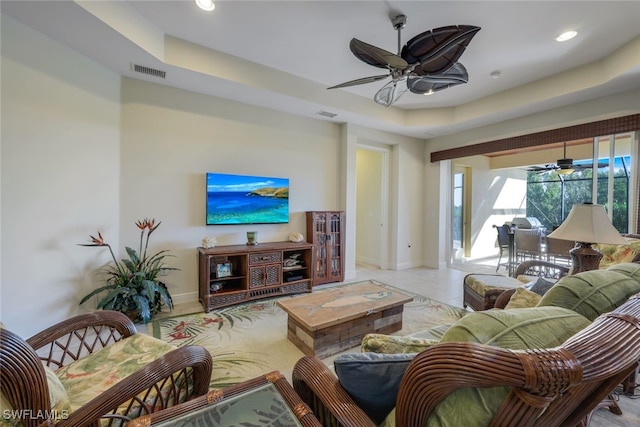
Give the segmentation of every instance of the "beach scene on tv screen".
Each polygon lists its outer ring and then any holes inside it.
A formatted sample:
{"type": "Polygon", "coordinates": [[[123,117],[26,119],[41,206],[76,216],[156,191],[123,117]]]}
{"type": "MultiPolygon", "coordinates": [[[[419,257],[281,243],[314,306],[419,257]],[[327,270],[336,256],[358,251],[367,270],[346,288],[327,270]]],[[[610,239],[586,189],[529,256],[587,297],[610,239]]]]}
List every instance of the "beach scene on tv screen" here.
{"type": "Polygon", "coordinates": [[[206,176],[207,194],[206,225],[229,224],[254,224],[289,223],[289,179],[283,178],[207,173],[206,176]]]}

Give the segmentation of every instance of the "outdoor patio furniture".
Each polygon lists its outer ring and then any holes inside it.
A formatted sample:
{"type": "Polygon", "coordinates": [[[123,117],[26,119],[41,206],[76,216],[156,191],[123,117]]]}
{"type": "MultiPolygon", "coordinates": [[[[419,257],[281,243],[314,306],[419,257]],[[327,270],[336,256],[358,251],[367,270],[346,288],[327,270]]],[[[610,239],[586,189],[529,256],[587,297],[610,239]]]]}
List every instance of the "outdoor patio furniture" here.
{"type": "Polygon", "coordinates": [[[551,237],[546,237],[545,242],[545,250],[546,260],[550,262],[571,266],[571,258],[569,251],[574,248],[575,242],[568,240],[559,239],[551,237]]]}
{"type": "Polygon", "coordinates": [[[492,227],[496,228],[497,234],[497,242],[499,250],[499,258],[498,263],[496,267],[496,272],[498,272],[500,266],[504,266],[509,272],[512,259],[512,249],[510,233],[510,227],[505,224],[500,226],[494,224],[492,227]],[[501,263],[503,255],[505,249],[508,253],[508,263],[501,263]]]}
{"type": "Polygon", "coordinates": [[[463,307],[471,306],[475,311],[489,310],[494,307],[499,297],[506,292],[510,296],[516,288],[520,287],[537,277],[541,277],[555,281],[567,274],[568,274],[569,268],[565,266],[546,262],[539,260],[534,261],[526,261],[518,265],[515,272],[515,277],[509,277],[502,275],[472,273],[465,276],[463,284],[463,307]]]}
{"type": "Polygon", "coordinates": [[[516,262],[518,263],[532,259],[541,259],[543,252],[542,240],[543,234],[542,230],[538,229],[518,229],[515,230],[515,244],[516,262]]]}

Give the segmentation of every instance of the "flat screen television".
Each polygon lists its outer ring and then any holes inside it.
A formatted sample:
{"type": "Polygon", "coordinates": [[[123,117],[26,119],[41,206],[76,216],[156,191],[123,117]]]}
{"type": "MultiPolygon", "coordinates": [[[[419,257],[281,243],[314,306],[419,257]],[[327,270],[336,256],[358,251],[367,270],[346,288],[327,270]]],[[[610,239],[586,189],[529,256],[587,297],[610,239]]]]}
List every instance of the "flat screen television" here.
{"type": "Polygon", "coordinates": [[[281,178],[212,173],[206,173],[206,225],[238,224],[272,224],[289,222],[289,179],[281,178]]]}

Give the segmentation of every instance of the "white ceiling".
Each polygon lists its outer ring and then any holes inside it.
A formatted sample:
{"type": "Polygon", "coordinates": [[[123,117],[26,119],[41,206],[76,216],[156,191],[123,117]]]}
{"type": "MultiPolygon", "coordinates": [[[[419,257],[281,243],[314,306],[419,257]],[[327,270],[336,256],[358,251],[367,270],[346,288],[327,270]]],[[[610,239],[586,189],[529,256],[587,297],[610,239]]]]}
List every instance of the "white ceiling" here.
{"type": "Polygon", "coordinates": [[[1,11],[122,75],[328,121],[315,113],[322,110],[339,114],[331,121],[346,122],[426,139],[603,96],[640,88],[640,1],[249,1],[235,0],[217,1],[213,13],[199,10],[193,0],[171,1],[1,1],[1,11]],[[402,44],[421,32],[446,25],[467,24],[482,27],[459,60],[469,71],[469,82],[428,96],[406,93],[396,104],[387,108],[376,104],[371,98],[388,80],[343,89],[325,90],[328,86],[385,72],[360,61],[349,51],[349,40],[354,37],[395,53],[397,49],[397,36],[389,17],[402,13],[409,18],[402,34],[402,44]],[[131,70],[133,63],[166,71],[166,79],[139,74],[131,70]],[[577,38],[558,44],[553,37],[570,28],[579,31],[577,38]],[[489,77],[494,70],[501,70],[500,79],[489,77]]]}

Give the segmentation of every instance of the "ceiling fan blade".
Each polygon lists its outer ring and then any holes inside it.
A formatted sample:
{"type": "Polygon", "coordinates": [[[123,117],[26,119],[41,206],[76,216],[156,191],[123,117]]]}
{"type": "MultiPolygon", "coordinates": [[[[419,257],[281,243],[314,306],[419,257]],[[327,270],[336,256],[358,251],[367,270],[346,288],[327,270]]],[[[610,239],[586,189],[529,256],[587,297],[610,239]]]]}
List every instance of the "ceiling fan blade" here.
{"type": "Polygon", "coordinates": [[[372,45],[368,44],[357,39],[353,38],[350,43],[350,48],[352,52],[357,58],[370,65],[381,68],[385,68],[403,70],[409,66],[406,60],[397,55],[372,45]]]}
{"type": "Polygon", "coordinates": [[[380,75],[367,77],[349,81],[327,88],[328,89],[347,87],[356,85],[365,84],[373,82],[387,78],[391,75],[386,74],[384,75],[380,75]]]}
{"type": "Polygon", "coordinates": [[[559,168],[554,164],[546,164],[544,165],[534,165],[527,168],[527,171],[533,172],[540,173],[557,170],[559,168]]]}
{"type": "Polygon", "coordinates": [[[573,168],[577,170],[593,169],[595,168],[599,169],[601,168],[605,168],[609,166],[608,163],[598,163],[594,168],[594,163],[589,163],[585,164],[573,164],[573,168]]]}
{"type": "Polygon", "coordinates": [[[375,94],[374,99],[376,103],[383,105],[387,107],[397,101],[407,90],[406,79],[395,79],[388,83],[375,94]]]}
{"type": "Polygon", "coordinates": [[[409,40],[402,50],[401,55],[409,64],[420,63],[419,70],[413,70],[418,74],[438,74],[443,72],[448,69],[457,62],[474,36],[481,28],[476,26],[466,25],[457,25],[436,28],[422,33],[409,40]]]}
{"type": "Polygon", "coordinates": [[[468,82],[468,74],[465,67],[461,63],[456,63],[443,73],[437,74],[419,75],[409,74],[407,85],[410,91],[414,93],[421,94],[433,93],[447,88],[468,82]]]}

